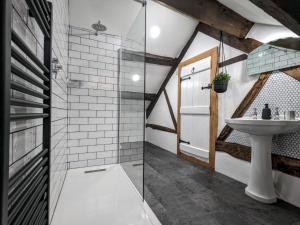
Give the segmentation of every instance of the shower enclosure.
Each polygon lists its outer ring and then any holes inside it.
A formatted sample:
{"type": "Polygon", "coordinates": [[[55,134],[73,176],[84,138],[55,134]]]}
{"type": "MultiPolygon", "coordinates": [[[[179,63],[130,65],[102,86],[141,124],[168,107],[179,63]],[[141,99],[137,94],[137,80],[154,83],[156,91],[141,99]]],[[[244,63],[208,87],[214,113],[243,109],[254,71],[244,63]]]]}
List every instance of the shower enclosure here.
{"type": "MultiPolygon", "coordinates": [[[[105,65],[113,77],[108,78],[97,70],[97,74],[90,74],[93,68],[89,63],[85,65],[75,65],[80,68],[79,83],[89,76],[91,86],[79,87],[76,92],[69,92],[67,72],[68,60],[71,56],[65,60],[64,56],[68,55],[67,48],[63,48],[56,42],[61,34],[56,32],[61,29],[61,23],[56,22],[62,15],[55,14],[59,1],[50,2],[46,0],[31,0],[17,1],[3,0],[0,4],[1,17],[0,22],[0,27],[3,34],[0,39],[1,76],[0,119],[1,123],[0,144],[0,225],[15,224],[50,224],[54,210],[64,213],[67,207],[70,213],[77,205],[71,202],[70,207],[62,206],[62,210],[55,210],[58,202],[64,203],[62,189],[67,169],[73,169],[70,165],[71,161],[67,161],[70,155],[75,155],[73,161],[81,166],[82,171],[87,171],[86,167],[103,166],[112,170],[97,170],[104,173],[81,173],[84,187],[80,190],[80,194],[85,187],[91,187],[83,180],[92,176],[97,177],[91,180],[98,184],[102,181],[100,177],[108,174],[113,184],[109,187],[116,187],[116,183],[120,185],[119,189],[112,190],[108,187],[106,195],[111,197],[110,202],[116,199],[123,203],[124,212],[126,213],[127,205],[132,203],[132,199],[129,195],[131,190],[135,193],[119,165],[112,166],[108,164],[120,163],[122,167],[140,194],[143,195],[143,175],[145,106],[144,100],[145,78],[145,51],[146,5],[142,4],[139,12],[127,34],[123,39],[119,53],[119,73],[118,84],[116,77],[118,59],[115,53],[120,46],[119,39],[111,37],[117,43],[113,45],[106,43],[106,36],[98,46],[92,46],[96,40],[89,40],[90,36],[76,38],[85,42],[85,49],[93,49],[95,54],[91,60],[94,66],[105,65]],[[88,133],[80,132],[73,136],[70,127],[73,121],[83,121],[83,129],[95,127],[98,118],[102,119],[101,125],[105,123],[111,125],[106,134],[102,126],[97,127],[99,133],[87,140],[88,133]],[[85,100],[75,102],[77,106],[81,104],[88,106],[88,110],[93,111],[93,116],[82,113],[72,119],[69,109],[73,109],[70,100],[72,96],[85,100]],[[70,151],[67,152],[67,143],[76,138],[82,149],[87,149],[90,145],[93,152],[84,151],[78,152],[75,145],[68,145],[70,151]],[[64,62],[65,66],[60,73],[55,74],[55,65],[59,60],[64,62]],[[102,61],[103,52],[111,54],[106,65],[102,61]],[[112,140],[106,145],[101,140],[107,136],[112,140]],[[125,198],[120,199],[120,189],[124,191],[123,196],[129,196],[130,201],[125,198]],[[117,111],[116,102],[117,86],[118,88],[119,110],[117,111]],[[128,184],[129,188],[123,188],[118,179],[123,176],[123,186],[128,184]],[[111,104],[104,103],[102,98],[106,94],[111,104]],[[119,116],[118,131],[116,120],[117,112],[119,116]],[[111,82],[109,87],[105,87],[107,79],[111,82]],[[118,137],[119,149],[116,149],[117,133],[118,137]],[[104,46],[110,46],[109,51],[104,46]],[[101,138],[100,144],[96,138],[101,138]],[[105,111],[109,111],[109,118],[105,111]],[[59,47],[59,56],[56,52],[59,47]],[[120,171],[121,175],[114,173],[120,171]],[[87,95],[93,92],[93,96],[87,95]]],[[[131,218],[143,219],[139,209],[144,213],[139,196],[135,207],[138,212],[131,218]]],[[[105,30],[100,23],[94,26],[96,31],[105,30]]],[[[96,197],[100,197],[98,207],[103,205],[101,190],[96,197]]],[[[82,55],[82,47],[77,43],[76,53],[82,55]]],[[[95,212],[94,207],[84,207],[87,212],[95,212]]],[[[74,191],[78,185],[70,183],[70,189],[74,191]]],[[[90,198],[82,195],[84,203],[89,202],[90,198]]],[[[113,215],[116,204],[112,204],[110,211],[113,215]]],[[[84,219],[88,214],[76,213],[84,219]]],[[[71,199],[78,201],[77,192],[71,199]]],[[[102,209],[93,214],[98,215],[102,212],[105,217],[102,209]]],[[[61,43],[67,44],[71,43],[70,39],[61,43]]],[[[84,108],[78,106],[76,113],[84,108]]],[[[75,214],[66,214],[67,219],[75,214]]],[[[64,36],[70,30],[64,29],[64,36]]],[[[78,212],[82,212],[83,203],[78,212]]],[[[109,184],[104,182],[101,187],[109,184]]],[[[94,192],[91,198],[95,199],[94,192]]],[[[91,189],[85,189],[86,193],[91,189]]]]}
{"type": "Polygon", "coordinates": [[[146,30],[146,4],[142,4],[142,8],[132,24],[126,36],[122,38],[122,47],[119,53],[119,132],[118,136],[119,140],[119,161],[122,167],[135,186],[139,193],[143,196],[144,155],[145,123],[145,103],[144,99],[145,85],[145,54],[146,40],[145,36],[146,30]]]}

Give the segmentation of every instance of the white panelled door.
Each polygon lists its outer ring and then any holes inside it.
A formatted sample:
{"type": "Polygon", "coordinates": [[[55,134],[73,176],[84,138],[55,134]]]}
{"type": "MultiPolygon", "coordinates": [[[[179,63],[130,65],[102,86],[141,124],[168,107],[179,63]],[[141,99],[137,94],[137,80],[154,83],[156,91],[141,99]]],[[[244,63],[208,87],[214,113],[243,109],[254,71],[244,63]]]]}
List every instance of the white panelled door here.
{"type": "Polygon", "coordinates": [[[186,154],[200,159],[205,161],[209,161],[210,132],[210,94],[211,72],[211,57],[209,57],[184,67],[181,73],[181,104],[180,108],[181,124],[181,129],[180,142],[179,146],[181,151],[186,154]]]}

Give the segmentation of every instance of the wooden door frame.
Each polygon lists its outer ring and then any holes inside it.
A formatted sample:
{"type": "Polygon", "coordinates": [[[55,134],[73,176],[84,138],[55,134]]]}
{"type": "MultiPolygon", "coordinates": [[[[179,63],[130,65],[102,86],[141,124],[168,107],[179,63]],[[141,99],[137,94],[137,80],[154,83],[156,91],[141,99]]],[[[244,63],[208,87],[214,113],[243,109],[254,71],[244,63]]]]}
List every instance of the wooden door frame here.
{"type": "Polygon", "coordinates": [[[211,57],[211,83],[212,83],[217,73],[218,69],[218,47],[215,47],[185,61],[180,63],[178,67],[178,99],[177,116],[178,120],[177,125],[177,155],[183,159],[191,161],[200,165],[212,169],[210,170],[215,170],[215,156],[217,136],[218,124],[218,98],[217,93],[210,89],[210,134],[209,155],[209,163],[188,155],[181,152],[180,147],[180,142],[179,142],[181,135],[181,115],[180,111],[181,105],[181,78],[182,68],[189,65],[206,58],[211,57]]]}

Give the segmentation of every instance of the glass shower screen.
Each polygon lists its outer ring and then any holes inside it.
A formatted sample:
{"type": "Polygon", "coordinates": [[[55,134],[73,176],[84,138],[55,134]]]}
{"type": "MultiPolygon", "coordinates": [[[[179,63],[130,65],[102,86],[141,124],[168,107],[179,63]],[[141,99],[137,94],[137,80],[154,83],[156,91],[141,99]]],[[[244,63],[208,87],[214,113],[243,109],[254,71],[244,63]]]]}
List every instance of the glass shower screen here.
{"type": "Polygon", "coordinates": [[[144,101],[145,81],[145,49],[146,43],[145,39],[146,21],[146,6],[143,6],[133,23],[126,37],[122,38],[122,48],[119,53],[119,133],[119,151],[120,163],[126,173],[141,195],[143,196],[143,179],[144,137],[145,105],[144,101]]]}

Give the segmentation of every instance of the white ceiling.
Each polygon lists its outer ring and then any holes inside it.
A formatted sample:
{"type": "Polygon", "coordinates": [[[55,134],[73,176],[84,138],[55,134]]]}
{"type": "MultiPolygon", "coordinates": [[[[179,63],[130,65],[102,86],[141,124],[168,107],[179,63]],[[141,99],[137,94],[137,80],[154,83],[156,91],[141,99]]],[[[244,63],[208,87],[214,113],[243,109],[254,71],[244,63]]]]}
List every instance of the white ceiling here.
{"type": "MultiPolygon", "coordinates": [[[[143,40],[143,17],[141,11],[141,4],[131,0],[70,0],[70,24],[77,27],[90,28],[91,25],[99,20],[108,28],[107,33],[112,34],[122,35],[123,37],[127,34],[137,36],[138,39],[143,40]]],[[[146,28],[147,52],[159,55],[173,57],[177,57],[191,35],[198,22],[193,18],[177,12],[154,1],[148,0],[147,9],[147,24],[146,28]],[[161,31],[160,36],[156,39],[151,38],[150,33],[151,26],[159,26],[161,31]]],[[[254,23],[274,25],[281,25],[280,23],[253,4],[248,0],[217,0],[254,23]]],[[[146,91],[149,93],[156,93],[170,68],[171,67],[153,65],[147,64],[146,91]]]]}
{"type": "Polygon", "coordinates": [[[148,1],[147,10],[147,51],[153,54],[157,54],[165,56],[173,57],[177,57],[181,50],[184,46],[190,37],[194,30],[197,24],[196,20],[190,17],[180,13],[174,11],[153,1],[148,1]],[[151,38],[150,33],[151,27],[156,25],[160,27],[161,31],[160,36],[156,39],[151,38]]]}
{"type": "Polygon", "coordinates": [[[70,25],[74,26],[86,28],[91,28],[91,25],[99,20],[108,28],[108,33],[113,34],[118,34],[118,35],[127,33],[136,16],[141,8],[141,4],[132,0],[69,0],[70,14],[70,25]]]}
{"type": "Polygon", "coordinates": [[[248,0],[217,0],[221,3],[236,12],[252,22],[257,23],[272,25],[281,25],[280,23],[261,9],[252,3],[248,0]]]}
{"type": "MultiPolygon", "coordinates": [[[[113,34],[124,35],[135,28],[142,32],[141,28],[136,20],[143,20],[142,16],[139,13],[141,9],[141,4],[131,0],[70,0],[70,24],[77,27],[90,28],[92,24],[100,20],[108,28],[107,33],[113,34]]],[[[174,11],[150,0],[148,0],[147,9],[147,52],[154,54],[162,55],[172,57],[176,57],[189,38],[197,24],[196,20],[192,18],[174,11]],[[161,32],[159,38],[153,40],[150,36],[150,28],[155,25],[160,26],[161,32]]]]}

